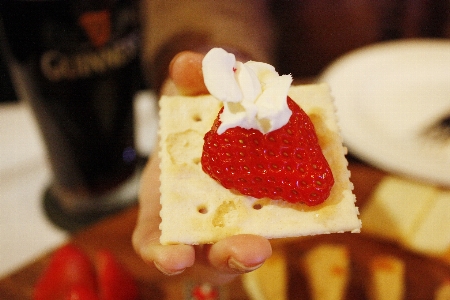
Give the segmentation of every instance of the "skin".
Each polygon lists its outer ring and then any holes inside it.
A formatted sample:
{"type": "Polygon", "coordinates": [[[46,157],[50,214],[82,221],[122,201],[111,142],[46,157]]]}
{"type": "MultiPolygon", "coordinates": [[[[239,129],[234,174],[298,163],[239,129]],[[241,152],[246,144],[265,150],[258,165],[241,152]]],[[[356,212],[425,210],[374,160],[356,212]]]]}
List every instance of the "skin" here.
{"type": "MultiPolygon", "coordinates": [[[[153,156],[147,165],[142,176],[140,195],[139,199],[140,207],[137,223],[132,240],[135,250],[148,265],[153,265],[166,275],[176,275],[187,271],[193,278],[215,284],[223,284],[231,281],[239,275],[256,269],[262,265],[266,259],[270,257],[272,253],[271,245],[267,239],[254,235],[239,235],[226,238],[212,245],[163,245],[159,244],[160,231],[158,227],[160,222],[159,213],[160,209],[158,188],[159,184],[159,160],[157,156],[153,156]]],[[[162,90],[162,94],[173,95],[199,95],[208,93],[204,83],[201,68],[201,64],[204,54],[192,52],[182,52],[174,57],[169,67],[169,77],[166,81],[162,90]]]]}

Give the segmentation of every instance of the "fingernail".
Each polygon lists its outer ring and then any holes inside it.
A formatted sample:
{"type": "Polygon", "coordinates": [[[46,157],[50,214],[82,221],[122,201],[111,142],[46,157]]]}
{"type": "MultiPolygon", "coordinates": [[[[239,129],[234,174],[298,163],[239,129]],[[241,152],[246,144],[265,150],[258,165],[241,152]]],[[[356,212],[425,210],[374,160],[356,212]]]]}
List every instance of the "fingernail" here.
{"type": "Polygon", "coordinates": [[[168,270],[164,268],[156,262],[155,261],[153,262],[156,268],[161,272],[166,275],[171,276],[181,274],[186,269],[176,270],[168,270]]]}
{"type": "Polygon", "coordinates": [[[246,266],[234,258],[232,257],[231,256],[228,260],[228,264],[229,268],[233,270],[238,273],[247,273],[257,269],[261,266],[262,266],[263,263],[253,266],[246,266]]]}

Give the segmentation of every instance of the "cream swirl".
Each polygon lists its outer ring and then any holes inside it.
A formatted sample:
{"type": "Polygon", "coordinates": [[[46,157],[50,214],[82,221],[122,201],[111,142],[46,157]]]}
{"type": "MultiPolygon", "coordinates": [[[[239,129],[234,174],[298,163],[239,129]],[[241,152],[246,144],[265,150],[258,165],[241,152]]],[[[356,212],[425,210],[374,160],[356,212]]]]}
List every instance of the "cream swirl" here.
{"type": "Polygon", "coordinates": [[[247,129],[256,129],[264,133],[276,130],[287,123],[292,113],[287,104],[287,94],[292,81],[291,75],[279,75],[271,65],[266,63],[251,61],[244,63],[235,60],[235,56],[220,48],[214,48],[205,55],[202,64],[202,68],[205,84],[210,94],[224,103],[224,110],[220,117],[221,124],[217,131],[219,135],[229,129],[238,126],[247,129]]]}

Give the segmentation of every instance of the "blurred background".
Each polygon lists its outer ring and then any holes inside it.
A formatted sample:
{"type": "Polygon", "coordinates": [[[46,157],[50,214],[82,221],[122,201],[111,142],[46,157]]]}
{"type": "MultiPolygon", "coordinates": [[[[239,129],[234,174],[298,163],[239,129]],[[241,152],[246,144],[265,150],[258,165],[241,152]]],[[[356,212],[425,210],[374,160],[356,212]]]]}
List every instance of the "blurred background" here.
{"type": "MultiPolygon", "coordinates": [[[[269,1],[271,13],[274,17],[275,32],[277,47],[275,47],[277,72],[284,74],[290,73],[301,82],[313,82],[319,79],[335,79],[332,75],[341,74],[333,68],[355,50],[367,49],[366,47],[392,41],[417,40],[448,42],[450,38],[450,0],[390,0],[330,1],[305,0],[301,1],[269,1]]],[[[2,53],[0,67],[0,270],[1,278],[37,259],[42,255],[70,238],[71,233],[53,224],[43,211],[42,198],[52,178],[52,172],[43,138],[31,108],[19,95],[13,86],[4,53],[2,53]]],[[[154,144],[157,124],[157,109],[155,91],[149,82],[140,85],[132,100],[134,151],[145,160],[150,154],[154,144]]],[[[369,156],[359,155],[357,148],[349,147],[352,159],[374,168],[389,172],[369,156]]],[[[412,180],[434,187],[432,192],[447,192],[449,186],[445,186],[445,180],[437,184],[412,175],[412,180]]],[[[443,84],[450,87],[448,69],[440,70],[443,84]]],[[[443,54],[442,66],[449,66],[448,55],[443,54]]],[[[347,82],[344,92],[352,89],[352,83],[347,82]]],[[[340,102],[345,103],[347,99],[335,99],[339,110],[340,102]]],[[[363,185],[371,185],[362,178],[357,181],[363,185]]],[[[350,59],[350,69],[359,70],[360,65],[354,67],[350,59]]],[[[450,173],[444,170],[443,177],[450,178],[450,173]]],[[[446,156],[450,160],[449,148],[445,148],[446,156]]],[[[442,107],[448,108],[450,113],[450,108],[444,100],[442,107]]],[[[335,82],[346,82],[340,76],[335,82]]],[[[382,55],[390,55],[389,47],[382,55]]],[[[361,190],[367,186],[355,186],[361,190]]],[[[363,110],[372,110],[364,105],[363,110]]],[[[153,72],[146,69],[143,73],[153,72]]],[[[449,207],[444,205],[444,212],[449,207]]],[[[448,239],[448,232],[443,237],[448,239]]]]}
{"type": "Polygon", "coordinates": [[[0,60],[0,80],[1,84],[0,91],[0,102],[17,101],[17,97],[14,88],[12,84],[11,78],[3,55],[2,53],[0,60]]]}

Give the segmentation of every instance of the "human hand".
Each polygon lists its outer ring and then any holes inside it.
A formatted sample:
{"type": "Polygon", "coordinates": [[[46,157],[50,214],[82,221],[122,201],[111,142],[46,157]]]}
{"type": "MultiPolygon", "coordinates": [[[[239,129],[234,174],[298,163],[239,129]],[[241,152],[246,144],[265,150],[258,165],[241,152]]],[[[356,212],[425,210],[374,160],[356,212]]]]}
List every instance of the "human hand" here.
{"type": "MultiPolygon", "coordinates": [[[[142,175],[139,203],[140,207],[138,220],[133,236],[133,245],[136,251],[148,265],[154,264],[162,273],[169,275],[175,275],[186,271],[192,277],[198,280],[207,281],[213,284],[223,284],[232,280],[239,274],[248,272],[256,269],[263,264],[266,259],[270,257],[272,250],[269,241],[263,237],[252,235],[238,235],[229,237],[211,245],[160,245],[159,240],[160,235],[159,224],[161,220],[159,216],[160,207],[159,198],[159,159],[155,154],[146,167],[142,175]]],[[[174,57],[169,68],[169,78],[165,83],[162,89],[162,94],[173,95],[179,94],[188,95],[197,95],[209,93],[204,84],[201,68],[201,63],[204,56],[200,53],[188,52],[183,52],[174,57]]]]}

